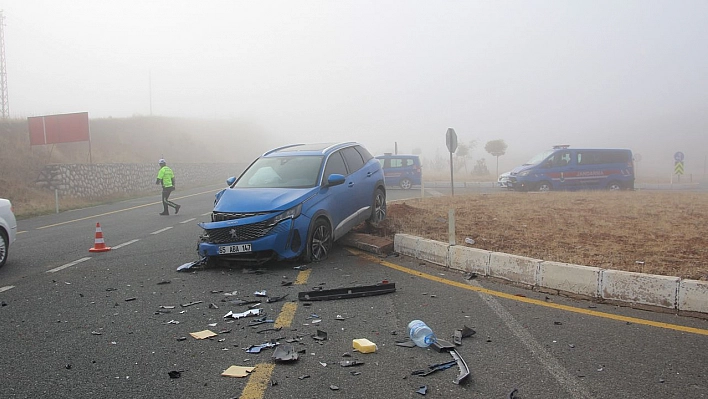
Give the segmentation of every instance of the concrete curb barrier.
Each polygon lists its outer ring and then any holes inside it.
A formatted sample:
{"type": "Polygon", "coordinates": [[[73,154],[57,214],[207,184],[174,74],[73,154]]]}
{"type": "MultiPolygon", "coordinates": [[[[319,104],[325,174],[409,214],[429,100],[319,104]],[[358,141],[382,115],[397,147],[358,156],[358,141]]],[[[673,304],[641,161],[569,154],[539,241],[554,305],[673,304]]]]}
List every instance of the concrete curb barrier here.
{"type": "Polygon", "coordinates": [[[653,309],[703,317],[708,317],[708,282],[667,276],[621,271],[588,266],[547,261],[457,245],[452,246],[446,243],[404,234],[395,234],[393,249],[400,254],[454,269],[523,285],[540,291],[549,290],[562,294],[570,294],[593,300],[610,302],[633,307],[653,309]]]}

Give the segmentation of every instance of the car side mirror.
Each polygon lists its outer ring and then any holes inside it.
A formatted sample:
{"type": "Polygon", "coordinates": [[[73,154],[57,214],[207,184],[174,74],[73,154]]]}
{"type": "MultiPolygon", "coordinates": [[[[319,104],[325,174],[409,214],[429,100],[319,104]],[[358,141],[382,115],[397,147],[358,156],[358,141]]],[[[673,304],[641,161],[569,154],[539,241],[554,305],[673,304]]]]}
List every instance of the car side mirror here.
{"type": "Polygon", "coordinates": [[[327,182],[327,186],[335,186],[343,184],[345,181],[345,176],[344,176],[340,174],[332,174],[328,176],[327,182]]]}
{"type": "Polygon", "coordinates": [[[231,177],[229,177],[226,181],[228,187],[232,186],[235,182],[237,177],[233,176],[231,177]]]}

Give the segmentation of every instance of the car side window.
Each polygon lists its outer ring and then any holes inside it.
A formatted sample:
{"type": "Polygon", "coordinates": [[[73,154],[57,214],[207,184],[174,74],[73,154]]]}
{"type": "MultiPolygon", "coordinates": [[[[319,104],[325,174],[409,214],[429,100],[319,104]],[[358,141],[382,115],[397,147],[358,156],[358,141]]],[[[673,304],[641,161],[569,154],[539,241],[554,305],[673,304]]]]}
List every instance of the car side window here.
{"type": "Polygon", "coordinates": [[[343,159],[340,151],[338,151],[332,154],[331,154],[327,161],[325,168],[325,173],[323,177],[323,181],[326,182],[331,174],[340,174],[346,176],[347,172],[346,166],[343,159]]]}
{"type": "Polygon", "coordinates": [[[361,155],[365,163],[374,158],[368,150],[361,146],[356,146],[355,148],[361,155]]]}
{"type": "Polygon", "coordinates": [[[356,151],[353,147],[348,147],[340,151],[345,159],[347,167],[348,167],[349,173],[353,173],[363,167],[364,161],[360,153],[356,151]]]}

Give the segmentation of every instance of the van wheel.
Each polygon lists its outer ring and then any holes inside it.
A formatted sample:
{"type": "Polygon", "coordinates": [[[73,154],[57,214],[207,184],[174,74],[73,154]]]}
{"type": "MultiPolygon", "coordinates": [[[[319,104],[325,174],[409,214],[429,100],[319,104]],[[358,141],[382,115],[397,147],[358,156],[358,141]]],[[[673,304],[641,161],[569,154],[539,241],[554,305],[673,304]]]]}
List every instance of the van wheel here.
{"type": "Polygon", "coordinates": [[[320,217],[313,224],[308,234],[307,245],[305,251],[304,262],[318,262],[326,259],[333,245],[332,230],[328,221],[324,217],[320,217]]]}
{"type": "Polygon", "coordinates": [[[540,192],[545,192],[552,191],[552,185],[550,182],[546,181],[543,181],[539,183],[538,182],[537,189],[540,192]]]}
{"type": "Polygon", "coordinates": [[[411,188],[412,186],[412,182],[411,180],[407,178],[404,178],[400,180],[399,185],[401,189],[407,190],[411,188]]]}
{"type": "Polygon", "coordinates": [[[618,182],[616,181],[612,181],[607,185],[607,189],[611,191],[618,191],[622,189],[622,185],[618,182]]]}
{"type": "Polygon", "coordinates": [[[9,240],[8,236],[5,232],[4,230],[0,229],[0,267],[2,267],[6,262],[8,257],[9,245],[9,240]]]}

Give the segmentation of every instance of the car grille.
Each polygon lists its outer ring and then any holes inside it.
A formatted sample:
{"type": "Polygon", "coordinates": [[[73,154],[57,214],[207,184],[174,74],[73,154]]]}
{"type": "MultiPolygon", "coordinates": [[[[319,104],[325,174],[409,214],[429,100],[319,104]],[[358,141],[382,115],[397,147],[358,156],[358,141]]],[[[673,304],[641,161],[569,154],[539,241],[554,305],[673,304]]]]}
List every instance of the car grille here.
{"type": "Polygon", "coordinates": [[[207,230],[208,236],[207,241],[216,244],[223,244],[237,242],[250,241],[261,238],[270,234],[276,234],[289,229],[289,223],[279,223],[275,226],[269,226],[266,221],[262,222],[207,230]]]}
{"type": "Polygon", "coordinates": [[[225,212],[212,212],[212,221],[215,222],[222,221],[239,219],[256,216],[265,215],[272,213],[273,212],[257,212],[247,213],[225,212]]]}

